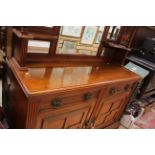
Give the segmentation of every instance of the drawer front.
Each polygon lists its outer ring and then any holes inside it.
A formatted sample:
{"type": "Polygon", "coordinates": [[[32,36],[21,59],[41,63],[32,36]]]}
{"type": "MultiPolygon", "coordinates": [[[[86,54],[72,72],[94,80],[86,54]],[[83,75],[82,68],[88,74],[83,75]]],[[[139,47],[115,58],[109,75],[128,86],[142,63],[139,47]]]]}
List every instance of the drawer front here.
{"type": "Polygon", "coordinates": [[[94,90],[90,91],[86,90],[87,91],[84,91],[72,94],[68,93],[63,95],[62,94],[54,96],[50,99],[50,101],[43,103],[39,103],[39,107],[38,108],[40,112],[45,111],[57,110],[63,108],[69,107],[74,105],[77,104],[81,103],[85,104],[89,103],[88,104],[97,100],[100,91],[98,90],[94,90]]]}
{"type": "Polygon", "coordinates": [[[37,115],[36,126],[35,128],[51,128],[66,129],[77,128],[75,129],[82,128],[86,128],[86,125],[88,125],[84,122],[87,122],[96,104],[99,94],[100,90],[96,90],[88,91],[86,90],[81,92],[72,94],[66,94],[59,96],[53,97],[51,101],[43,103],[39,103],[37,115]]]}
{"type": "Polygon", "coordinates": [[[125,83],[121,83],[113,84],[113,85],[108,87],[105,93],[104,98],[107,98],[114,97],[120,94],[121,96],[122,93],[126,93],[129,94],[133,88],[134,83],[132,82],[123,82],[125,83]]]}

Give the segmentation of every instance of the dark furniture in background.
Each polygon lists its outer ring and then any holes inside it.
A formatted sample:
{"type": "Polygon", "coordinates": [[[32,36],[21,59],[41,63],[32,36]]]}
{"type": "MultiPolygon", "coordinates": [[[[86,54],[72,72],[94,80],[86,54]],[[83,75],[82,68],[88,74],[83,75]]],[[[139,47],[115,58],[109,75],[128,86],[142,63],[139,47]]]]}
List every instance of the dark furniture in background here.
{"type": "Polygon", "coordinates": [[[0,78],[2,78],[3,72],[3,53],[4,55],[3,50],[5,50],[5,33],[6,35],[5,31],[5,27],[0,26],[0,78]]]}
{"type": "Polygon", "coordinates": [[[144,79],[142,86],[140,87],[140,91],[137,97],[140,98],[148,97],[152,95],[155,95],[155,64],[147,60],[136,56],[137,55],[133,55],[129,57],[127,57],[127,62],[129,62],[129,61],[134,63],[135,64],[136,64],[141,67],[149,71],[150,72],[148,76],[144,79]]]}
{"type": "MultiPolygon", "coordinates": [[[[133,49],[130,54],[129,54],[127,58],[126,63],[130,61],[143,68],[149,71],[150,71],[149,75],[145,78],[141,87],[140,86],[140,91],[137,97],[140,98],[145,98],[151,96],[155,96],[155,64],[153,60],[153,59],[150,60],[150,54],[148,58],[147,55],[145,57],[138,53],[141,53],[139,52],[143,46],[143,44],[146,38],[155,38],[155,27],[152,27],[144,26],[142,27],[138,27],[134,38],[132,44],[132,49],[133,49]]],[[[152,58],[154,57],[154,55],[153,54],[152,58]]],[[[148,52],[144,53],[147,54],[147,53],[148,52]]]]}

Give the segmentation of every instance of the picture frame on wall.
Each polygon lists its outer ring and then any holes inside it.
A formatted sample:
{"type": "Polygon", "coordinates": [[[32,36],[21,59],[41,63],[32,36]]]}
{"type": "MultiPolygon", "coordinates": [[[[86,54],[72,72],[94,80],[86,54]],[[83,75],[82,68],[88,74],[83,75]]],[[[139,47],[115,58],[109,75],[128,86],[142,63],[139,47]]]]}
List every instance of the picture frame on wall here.
{"type": "Polygon", "coordinates": [[[68,49],[66,50],[72,49],[76,49],[76,42],[70,41],[66,41],[66,39],[63,43],[63,49],[68,49]]]}
{"type": "Polygon", "coordinates": [[[97,26],[86,26],[84,30],[83,35],[81,41],[82,44],[89,44],[89,45],[94,43],[94,42],[98,28],[97,26]]]}
{"type": "Polygon", "coordinates": [[[105,26],[99,26],[99,31],[102,31],[103,33],[105,26]]]}
{"type": "Polygon", "coordinates": [[[82,30],[82,26],[63,26],[62,28],[61,35],[66,36],[72,37],[76,37],[80,38],[81,36],[82,30]]]}
{"type": "Polygon", "coordinates": [[[66,54],[76,54],[76,46],[77,46],[76,42],[64,40],[66,41],[63,42],[62,53],[66,54]],[[66,52],[67,52],[68,53],[66,53],[66,52]]]}
{"type": "Polygon", "coordinates": [[[95,41],[96,44],[100,44],[103,34],[103,32],[99,31],[97,34],[95,41]]]}

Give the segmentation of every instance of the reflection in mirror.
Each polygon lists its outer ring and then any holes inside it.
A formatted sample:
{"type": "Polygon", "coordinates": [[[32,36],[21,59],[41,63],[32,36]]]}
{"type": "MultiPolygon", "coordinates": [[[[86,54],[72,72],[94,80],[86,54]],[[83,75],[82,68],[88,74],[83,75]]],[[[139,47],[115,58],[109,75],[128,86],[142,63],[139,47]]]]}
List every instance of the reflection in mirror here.
{"type": "Polygon", "coordinates": [[[50,43],[49,41],[45,41],[35,40],[29,40],[28,43],[28,48],[27,53],[39,53],[48,54],[49,53],[50,43]]]}
{"type": "Polygon", "coordinates": [[[67,50],[68,54],[76,54],[76,45],[77,47],[76,42],[70,41],[65,41],[63,42],[62,53],[66,54],[65,53],[67,50]]]}
{"type": "Polygon", "coordinates": [[[119,34],[121,27],[119,26],[110,26],[107,37],[107,39],[112,40],[114,41],[118,39],[119,34]]]}
{"type": "Polygon", "coordinates": [[[89,74],[90,74],[92,70],[92,66],[87,66],[89,67],[66,67],[58,68],[60,67],[56,68],[58,67],[52,69],[52,71],[49,82],[51,83],[49,84],[56,88],[69,86],[73,86],[81,84],[85,84],[87,83],[89,78],[89,74]],[[55,82],[53,84],[53,80],[57,82],[55,82]],[[80,76],[82,78],[79,78],[79,74],[80,76]]]}
{"type": "Polygon", "coordinates": [[[45,77],[45,70],[46,72],[45,68],[38,68],[32,69],[34,68],[29,68],[29,71],[24,75],[26,76],[34,79],[38,78],[36,79],[41,79],[45,77]]]}
{"type": "Polygon", "coordinates": [[[81,55],[85,55],[96,56],[98,51],[99,46],[101,41],[104,30],[104,26],[63,26],[65,27],[61,27],[61,29],[58,42],[56,55],[57,54],[64,54],[81,55]]]}
{"type": "Polygon", "coordinates": [[[103,47],[101,54],[101,56],[105,56],[105,48],[103,47]]]}
{"type": "Polygon", "coordinates": [[[87,66],[89,67],[66,67],[64,70],[63,80],[62,82],[64,87],[74,85],[84,84],[88,82],[89,76],[90,72],[91,74],[92,66],[87,66]],[[82,78],[79,78],[79,74],[80,76],[82,78]]]}

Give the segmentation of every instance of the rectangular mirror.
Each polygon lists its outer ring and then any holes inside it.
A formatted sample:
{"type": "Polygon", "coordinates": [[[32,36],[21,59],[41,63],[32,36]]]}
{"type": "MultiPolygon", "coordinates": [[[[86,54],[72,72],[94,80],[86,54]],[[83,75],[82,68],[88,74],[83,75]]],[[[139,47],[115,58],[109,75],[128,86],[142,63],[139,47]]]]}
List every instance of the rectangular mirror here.
{"type": "Polygon", "coordinates": [[[59,37],[58,42],[56,53],[56,54],[60,54],[79,55],[85,55],[96,56],[98,51],[105,27],[103,26],[62,26],[61,29],[59,37]]]}
{"type": "Polygon", "coordinates": [[[28,46],[27,53],[39,53],[48,54],[49,53],[50,43],[49,41],[45,41],[35,40],[29,40],[28,42],[28,46]]]}

